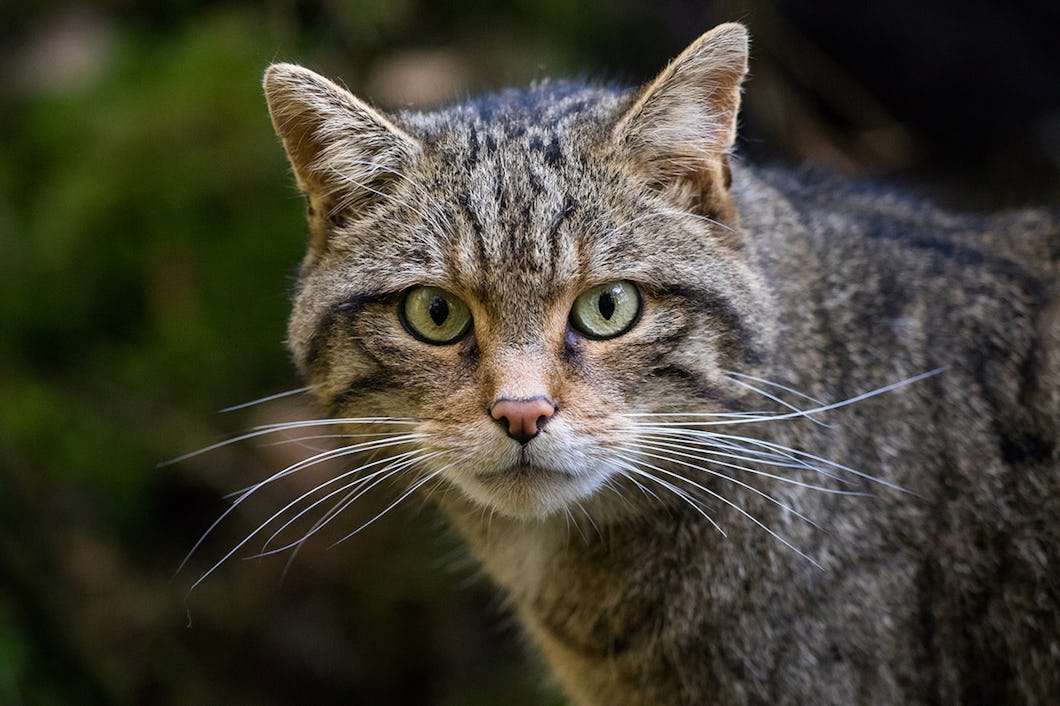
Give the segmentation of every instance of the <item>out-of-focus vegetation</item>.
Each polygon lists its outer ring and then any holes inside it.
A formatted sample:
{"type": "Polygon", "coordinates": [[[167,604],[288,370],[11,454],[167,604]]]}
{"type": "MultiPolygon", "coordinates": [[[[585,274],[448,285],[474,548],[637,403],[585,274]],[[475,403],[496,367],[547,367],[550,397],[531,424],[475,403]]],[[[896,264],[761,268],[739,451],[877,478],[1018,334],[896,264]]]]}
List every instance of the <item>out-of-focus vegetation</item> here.
{"type": "MultiPolygon", "coordinates": [[[[353,90],[388,107],[428,103],[552,74],[580,74],[634,82],[648,78],[702,30],[723,19],[744,19],[753,27],[756,60],[745,113],[745,153],[821,162],[833,168],[944,184],[938,192],[972,205],[1060,199],[1060,61],[1047,29],[1060,26],[1054,6],[950,12],[917,2],[913,26],[893,2],[816,15],[800,3],[621,2],[364,0],[246,3],[97,1],[8,4],[0,8],[0,600],[0,704],[187,703],[541,704],[555,701],[497,600],[427,505],[413,502],[334,550],[326,539],[309,543],[282,580],[285,557],[227,564],[188,596],[194,578],[304,486],[293,480],[233,515],[174,578],[182,557],[225,506],[220,496],[248,485],[307,453],[304,448],[246,443],[164,467],[156,464],[251,426],[312,414],[295,397],[220,415],[212,410],[297,386],[282,346],[291,275],[303,248],[302,205],[268,121],[258,85],[261,71],[272,60],[297,60],[344,79],[353,90]],[[930,86],[925,79],[965,75],[965,83],[930,86]],[[980,54],[965,40],[984,38],[980,54]]],[[[386,493],[353,507],[333,540],[386,506],[386,493]]]]}

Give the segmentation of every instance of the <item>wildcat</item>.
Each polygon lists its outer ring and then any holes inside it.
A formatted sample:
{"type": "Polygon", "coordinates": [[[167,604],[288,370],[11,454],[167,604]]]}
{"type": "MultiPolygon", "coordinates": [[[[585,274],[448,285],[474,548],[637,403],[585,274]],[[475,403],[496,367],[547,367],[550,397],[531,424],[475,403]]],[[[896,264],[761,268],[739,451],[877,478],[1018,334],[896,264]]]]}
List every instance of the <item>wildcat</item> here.
{"type": "Polygon", "coordinates": [[[749,49],[744,27],[726,23],[703,35],[644,88],[628,91],[549,81],[428,112],[382,113],[310,70],[285,63],[269,67],[263,80],[269,111],[308,204],[310,244],[300,270],[289,328],[289,348],[328,419],[364,437],[335,453],[371,452],[353,474],[340,476],[304,503],[336,502],[326,521],[367,487],[389,479],[438,503],[511,605],[572,701],[585,705],[748,703],[1046,703],[1060,694],[1060,297],[1060,214],[1038,209],[987,217],[956,216],[905,196],[805,172],[753,168],[730,159],[749,49]]]}

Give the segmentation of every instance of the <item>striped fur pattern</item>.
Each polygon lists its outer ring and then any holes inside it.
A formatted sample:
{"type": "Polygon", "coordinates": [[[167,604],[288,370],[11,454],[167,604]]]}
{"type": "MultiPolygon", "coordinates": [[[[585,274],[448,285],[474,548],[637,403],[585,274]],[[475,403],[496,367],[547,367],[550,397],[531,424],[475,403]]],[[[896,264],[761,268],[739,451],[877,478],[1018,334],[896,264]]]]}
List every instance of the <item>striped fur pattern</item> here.
{"type": "Polygon", "coordinates": [[[551,80],[428,112],[384,114],[307,69],[285,63],[270,67],[264,81],[269,110],[307,201],[311,240],[300,274],[289,329],[290,351],[327,416],[312,422],[360,435],[338,452],[358,459],[352,472],[276,514],[314,511],[329,522],[370,483],[395,482],[402,494],[425,493],[439,503],[508,600],[575,704],[592,705],[743,703],[1046,703],[1060,692],[1060,456],[1060,307],[1057,290],[1060,216],[1036,210],[984,219],[951,215],[903,196],[810,174],[752,169],[731,160],[748,49],[745,28],[729,23],[702,36],[645,88],[631,92],[551,80]],[[437,345],[414,335],[402,313],[407,292],[424,285],[446,291],[470,310],[471,328],[454,342],[437,345]],[[640,301],[635,321],[621,336],[595,337],[578,328],[572,309],[587,290],[613,282],[632,282],[640,301]],[[532,440],[514,439],[494,410],[500,400],[547,402],[532,440]]]}

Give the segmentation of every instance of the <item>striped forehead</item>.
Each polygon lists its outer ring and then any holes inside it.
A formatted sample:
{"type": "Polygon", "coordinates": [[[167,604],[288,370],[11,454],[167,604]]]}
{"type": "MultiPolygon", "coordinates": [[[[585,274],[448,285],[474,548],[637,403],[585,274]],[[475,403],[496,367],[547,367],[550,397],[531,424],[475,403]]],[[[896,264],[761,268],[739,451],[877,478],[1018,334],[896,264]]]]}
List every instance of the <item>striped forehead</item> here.
{"type": "Polygon", "coordinates": [[[405,116],[406,122],[426,144],[426,153],[436,169],[436,192],[444,195],[453,230],[448,235],[447,270],[470,289],[480,289],[494,297],[512,284],[556,287],[578,277],[583,266],[585,242],[578,236],[593,209],[593,184],[600,183],[588,154],[600,143],[617,97],[609,93],[554,85],[525,92],[507,92],[448,109],[441,113],[405,116]]]}
{"type": "Polygon", "coordinates": [[[575,244],[569,233],[570,218],[579,207],[582,195],[575,192],[580,171],[563,149],[556,136],[528,130],[516,137],[497,135],[495,130],[471,132],[468,138],[470,144],[461,181],[454,184],[456,220],[460,223],[454,254],[458,256],[456,264],[463,276],[497,274],[540,277],[551,280],[573,275],[565,269],[573,264],[571,249],[575,244]]]}

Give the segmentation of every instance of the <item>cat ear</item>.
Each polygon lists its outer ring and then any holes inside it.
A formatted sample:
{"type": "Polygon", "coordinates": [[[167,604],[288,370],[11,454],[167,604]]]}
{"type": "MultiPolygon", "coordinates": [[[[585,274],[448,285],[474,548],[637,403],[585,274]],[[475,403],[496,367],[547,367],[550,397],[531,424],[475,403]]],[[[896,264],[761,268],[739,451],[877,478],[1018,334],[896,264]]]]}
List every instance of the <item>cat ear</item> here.
{"type": "Polygon", "coordinates": [[[620,146],[629,151],[639,169],[657,187],[681,199],[694,201],[688,207],[712,210],[712,201],[725,196],[729,182],[728,156],[735,140],[741,85],[747,71],[749,39],[746,29],[740,24],[730,23],[719,25],[696,40],[642,91],[614,128],[613,137],[620,146]]]}
{"type": "MultiPolygon", "coordinates": [[[[301,66],[283,63],[271,65],[265,72],[263,84],[271,120],[293,167],[299,187],[309,198],[310,220],[334,218],[344,214],[355,213],[377,199],[385,197],[387,183],[396,178],[402,168],[419,150],[419,144],[381,114],[333,82],[301,66]]],[[[317,232],[317,223],[313,223],[314,240],[324,235],[317,232]]]]}

